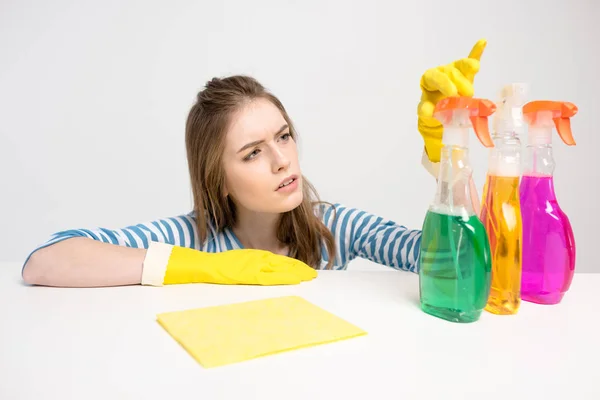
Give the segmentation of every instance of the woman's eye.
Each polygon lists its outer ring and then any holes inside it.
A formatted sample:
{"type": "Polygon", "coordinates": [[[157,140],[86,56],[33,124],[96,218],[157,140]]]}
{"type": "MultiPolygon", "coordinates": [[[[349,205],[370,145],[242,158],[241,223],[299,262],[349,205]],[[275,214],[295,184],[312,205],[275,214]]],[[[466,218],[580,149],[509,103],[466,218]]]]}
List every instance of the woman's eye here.
{"type": "Polygon", "coordinates": [[[283,134],[280,138],[285,141],[289,140],[291,138],[291,134],[290,133],[287,133],[283,134]]]}
{"type": "Polygon", "coordinates": [[[244,159],[246,161],[250,160],[257,156],[260,151],[259,149],[255,149],[254,151],[247,155],[244,159]]]}

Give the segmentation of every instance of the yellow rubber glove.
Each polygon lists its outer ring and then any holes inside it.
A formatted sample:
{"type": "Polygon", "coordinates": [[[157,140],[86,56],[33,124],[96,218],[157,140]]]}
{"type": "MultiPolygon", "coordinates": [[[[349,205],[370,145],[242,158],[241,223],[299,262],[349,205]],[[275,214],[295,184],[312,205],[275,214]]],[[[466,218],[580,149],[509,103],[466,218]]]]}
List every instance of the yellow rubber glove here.
{"type": "Polygon", "coordinates": [[[142,284],[147,285],[159,286],[173,284],[199,283],[261,285],[289,285],[311,280],[317,276],[317,271],[299,260],[262,250],[248,249],[241,249],[215,253],[202,252],[197,250],[161,243],[152,242],[148,249],[143,267],[142,284]]]}
{"type": "Polygon", "coordinates": [[[483,38],[475,44],[467,58],[460,59],[449,64],[429,69],[422,75],[420,83],[422,93],[420,102],[418,106],[418,129],[425,142],[425,150],[429,161],[436,163],[440,161],[442,143],[443,125],[436,119],[432,117],[436,105],[442,98],[459,95],[464,96],[473,96],[474,92],[473,84],[474,78],[480,67],[480,59],[487,43],[483,38]]]}

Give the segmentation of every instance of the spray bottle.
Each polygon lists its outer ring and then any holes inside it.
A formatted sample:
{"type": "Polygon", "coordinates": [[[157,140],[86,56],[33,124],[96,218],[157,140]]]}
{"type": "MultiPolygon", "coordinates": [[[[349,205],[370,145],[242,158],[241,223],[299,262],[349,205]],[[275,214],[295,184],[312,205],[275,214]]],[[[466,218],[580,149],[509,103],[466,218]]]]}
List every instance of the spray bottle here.
{"type": "Polygon", "coordinates": [[[478,320],[489,296],[491,276],[491,263],[489,241],[483,225],[475,211],[470,188],[472,173],[469,163],[468,149],[469,133],[472,127],[480,141],[486,147],[493,147],[488,128],[488,118],[496,109],[495,104],[489,100],[466,97],[448,97],[438,102],[433,116],[444,125],[441,156],[438,175],[438,184],[435,198],[426,215],[422,230],[419,274],[421,309],[428,314],[455,322],[472,322],[478,320]]]}
{"type": "Polygon", "coordinates": [[[563,142],[568,145],[575,145],[571,130],[570,119],[579,111],[573,103],[553,101],[534,101],[526,104],[523,108],[524,118],[528,125],[528,144],[526,150],[526,161],[520,188],[521,207],[523,220],[523,257],[521,295],[523,300],[541,304],[558,304],[570,286],[574,274],[576,249],[574,237],[570,221],[558,204],[554,188],[553,174],[555,166],[552,151],[552,142],[553,128],[556,127],[558,133],[563,142]]]}
{"type": "Polygon", "coordinates": [[[524,126],[522,115],[522,108],[525,103],[526,86],[522,84],[511,84],[502,88],[494,117],[494,127],[493,138],[495,145],[490,151],[487,174],[482,197],[481,219],[488,235],[491,250],[492,276],[490,294],[485,310],[489,312],[502,315],[516,314],[520,305],[522,258],[522,221],[519,192],[519,183],[521,172],[521,145],[518,134],[524,126]]]}

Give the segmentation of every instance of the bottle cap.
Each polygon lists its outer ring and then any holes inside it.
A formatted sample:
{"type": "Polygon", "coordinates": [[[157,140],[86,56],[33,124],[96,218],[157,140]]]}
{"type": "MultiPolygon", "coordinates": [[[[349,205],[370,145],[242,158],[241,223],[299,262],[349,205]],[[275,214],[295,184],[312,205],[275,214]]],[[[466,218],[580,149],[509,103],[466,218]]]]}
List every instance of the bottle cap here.
{"type": "Polygon", "coordinates": [[[433,116],[446,126],[455,126],[467,123],[462,116],[466,114],[480,142],[486,147],[493,147],[494,144],[490,136],[488,124],[488,117],[494,113],[496,109],[496,105],[490,100],[461,96],[447,97],[439,101],[436,105],[433,116]]]}
{"type": "Polygon", "coordinates": [[[560,137],[565,144],[572,145],[576,144],[572,134],[570,120],[578,111],[577,105],[569,102],[539,100],[527,103],[523,107],[523,114],[526,121],[531,127],[540,128],[548,128],[554,125],[560,137]]]}

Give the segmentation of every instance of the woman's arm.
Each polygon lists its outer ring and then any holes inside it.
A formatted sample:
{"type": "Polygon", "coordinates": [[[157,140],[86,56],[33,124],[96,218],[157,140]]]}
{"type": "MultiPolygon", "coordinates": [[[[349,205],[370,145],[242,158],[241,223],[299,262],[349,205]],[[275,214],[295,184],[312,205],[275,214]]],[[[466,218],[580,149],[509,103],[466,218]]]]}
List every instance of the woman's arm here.
{"type": "Polygon", "coordinates": [[[143,248],[130,248],[112,244],[100,242],[93,239],[82,237],[73,237],[34,252],[23,268],[23,278],[26,283],[36,285],[67,287],[96,287],[141,284],[142,266],[147,251],[143,248]]]}
{"type": "Polygon", "coordinates": [[[21,274],[25,282],[31,284],[53,286],[87,287],[141,284],[142,268],[146,253],[151,241],[191,248],[197,248],[197,238],[194,220],[189,214],[177,217],[159,220],[144,224],[139,224],[116,230],[100,228],[94,230],[84,229],[67,230],[56,233],[45,243],[35,249],[26,260],[21,274]]]}
{"type": "Polygon", "coordinates": [[[371,261],[397,269],[414,272],[418,272],[418,264],[420,249],[421,231],[407,228],[394,222],[358,209],[346,207],[340,204],[336,204],[325,210],[323,217],[325,225],[332,231],[338,247],[336,265],[344,265],[354,258],[359,257],[365,258],[371,261]]]}
{"type": "Polygon", "coordinates": [[[480,201],[476,187],[473,179],[471,175],[471,177],[469,181],[469,189],[471,197],[471,202],[472,202],[475,215],[480,216],[481,208],[480,201]]]}

